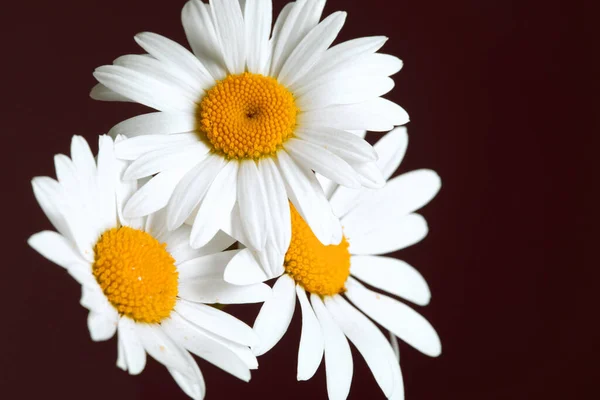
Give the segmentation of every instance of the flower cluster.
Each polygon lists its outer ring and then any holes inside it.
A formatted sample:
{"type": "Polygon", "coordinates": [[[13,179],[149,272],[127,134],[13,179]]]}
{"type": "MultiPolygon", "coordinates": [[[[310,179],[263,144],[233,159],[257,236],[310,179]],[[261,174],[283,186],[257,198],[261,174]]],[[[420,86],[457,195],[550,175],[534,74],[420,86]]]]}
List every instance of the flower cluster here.
{"type": "Polygon", "coordinates": [[[303,322],[297,362],[297,380],[310,380],[324,358],[329,399],[346,399],[354,372],[349,340],[362,355],[387,399],[403,399],[404,389],[398,358],[397,337],[430,357],[440,355],[441,343],[433,327],[408,305],[382,292],[425,306],[431,298],[426,281],[410,264],[384,255],[415,244],[428,234],[425,219],[414,212],[434,198],[442,182],[432,170],[418,170],[391,178],[403,158],[408,140],[405,127],[409,116],[400,106],[381,97],[395,86],[391,77],[403,67],[400,59],[378,52],[388,38],[366,37],[332,45],[345,22],[346,14],[338,11],[321,20],[325,0],[298,0],[286,5],[272,24],[272,0],[191,0],[183,7],[182,22],[192,51],[160,35],[142,32],[134,38],[146,53],[125,55],[95,70],[96,85],[90,93],[95,100],[137,102],[156,110],[121,122],[100,138],[96,158],[84,138],[73,136],[70,156],[55,155],[56,179],[39,176],[32,181],[35,198],[56,230],[33,234],[28,243],[43,256],[65,269],[82,287],[81,304],[89,310],[88,327],[93,341],[107,340],[117,334],[117,367],[136,375],[144,369],[148,355],[164,365],[187,396],[202,400],[207,390],[193,354],[246,382],[258,364],[257,357],[272,349],[287,331],[298,300],[303,322]],[[264,303],[252,328],[230,315],[219,304],[264,303]],[[373,147],[364,139],[367,131],[388,132],[373,147]],[[390,333],[385,336],[375,322],[390,333]]]}

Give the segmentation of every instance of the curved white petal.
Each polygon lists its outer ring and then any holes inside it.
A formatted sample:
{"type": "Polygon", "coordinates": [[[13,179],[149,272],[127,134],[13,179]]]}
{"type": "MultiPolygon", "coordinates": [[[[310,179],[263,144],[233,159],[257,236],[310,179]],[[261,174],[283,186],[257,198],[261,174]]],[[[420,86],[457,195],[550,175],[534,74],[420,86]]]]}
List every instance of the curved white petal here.
{"type": "Polygon", "coordinates": [[[172,368],[167,368],[172,377],[184,392],[190,397],[195,400],[200,400],[204,399],[206,388],[204,378],[200,370],[192,356],[186,351],[182,351],[182,354],[187,361],[190,371],[191,369],[192,376],[188,376],[181,373],[177,370],[172,368]]]}
{"type": "Polygon", "coordinates": [[[241,251],[239,250],[230,250],[217,253],[211,254],[189,260],[178,265],[177,269],[179,274],[179,280],[180,284],[184,284],[188,281],[207,280],[218,280],[222,277],[226,267],[233,257],[241,251]]]}
{"type": "Polygon", "coordinates": [[[194,372],[190,366],[187,359],[184,354],[185,350],[172,337],[170,332],[167,334],[162,326],[157,324],[135,323],[135,331],[147,353],[166,367],[174,369],[188,377],[193,378],[194,372]]]}
{"type": "Polygon", "coordinates": [[[131,102],[132,100],[118,93],[117,93],[100,83],[98,83],[91,89],[90,93],[90,97],[95,100],[100,101],[104,101],[131,102]]]}
{"type": "Polygon", "coordinates": [[[269,208],[269,216],[266,222],[270,236],[267,240],[267,248],[271,244],[279,253],[284,254],[287,250],[289,246],[291,238],[291,219],[289,202],[284,182],[280,172],[272,158],[265,158],[260,160],[258,165],[259,173],[263,177],[269,208]]]}
{"type": "Polygon", "coordinates": [[[27,241],[30,246],[44,257],[56,264],[68,270],[72,268],[78,269],[82,269],[90,264],[83,259],[73,244],[57,232],[51,231],[42,231],[31,236],[27,241]]]}
{"type": "Polygon", "coordinates": [[[215,30],[219,41],[222,54],[230,74],[239,74],[244,72],[246,61],[246,51],[245,28],[244,21],[241,8],[238,0],[210,0],[210,8],[215,26],[215,30]]]}
{"type": "Polygon", "coordinates": [[[346,399],[349,393],[353,374],[353,361],[350,348],[347,340],[342,331],[333,319],[325,307],[319,295],[311,294],[311,303],[322,329],[324,337],[324,345],[326,376],[328,396],[330,400],[342,400],[346,399]]]}
{"type": "Polygon", "coordinates": [[[249,72],[267,75],[268,71],[268,67],[267,62],[270,55],[269,38],[271,29],[272,15],[272,0],[247,0],[245,5],[244,16],[246,35],[247,58],[246,63],[249,72]]]}
{"type": "Polygon", "coordinates": [[[353,256],[351,259],[351,274],[357,278],[372,286],[403,298],[419,305],[424,306],[428,304],[431,298],[431,293],[426,281],[423,277],[415,268],[403,261],[394,258],[377,256],[353,256]]]}
{"type": "Polygon", "coordinates": [[[146,364],[146,352],[136,332],[135,323],[134,321],[126,317],[120,317],[118,325],[119,358],[123,360],[122,369],[129,372],[132,375],[136,375],[142,372],[146,364]]]}
{"type": "Polygon", "coordinates": [[[237,253],[227,265],[224,272],[224,280],[235,285],[245,285],[259,283],[263,282],[269,279],[269,278],[256,260],[250,249],[247,248],[237,253]]]}
{"type": "Polygon", "coordinates": [[[136,116],[132,118],[123,121],[116,125],[109,131],[109,135],[114,136],[123,135],[130,139],[137,136],[148,135],[155,135],[193,132],[196,128],[196,120],[193,113],[179,112],[154,112],[136,116]]]}
{"type": "Polygon", "coordinates": [[[346,284],[347,289],[346,296],[359,308],[372,319],[421,352],[430,356],[435,357],[441,355],[441,342],[435,330],[427,320],[411,308],[404,304],[396,300],[389,297],[369,290],[359,283],[354,279],[350,277],[346,284]]]}
{"type": "Polygon", "coordinates": [[[304,111],[323,108],[334,105],[359,103],[373,99],[384,95],[392,90],[395,85],[393,80],[385,76],[360,75],[358,76],[353,76],[349,80],[347,76],[342,76],[329,80],[325,83],[305,92],[298,96],[296,103],[300,109],[304,111]]]}
{"type": "Polygon", "coordinates": [[[93,341],[106,341],[113,337],[117,329],[119,318],[117,311],[111,307],[107,307],[101,312],[89,311],[87,323],[90,334],[93,341]]]}
{"type": "Polygon", "coordinates": [[[243,286],[232,285],[223,281],[221,276],[219,279],[180,283],[179,293],[181,298],[194,302],[209,304],[237,304],[258,303],[263,302],[271,298],[272,294],[271,288],[263,283],[243,286]]]}
{"type": "Polygon", "coordinates": [[[241,222],[250,245],[255,249],[260,250],[264,248],[267,236],[266,228],[267,212],[268,208],[267,199],[267,195],[263,179],[254,160],[247,160],[240,163],[238,177],[238,202],[240,210],[241,222]]]}
{"type": "Polygon", "coordinates": [[[428,234],[428,227],[424,218],[417,214],[412,214],[402,217],[388,218],[385,228],[374,223],[367,226],[367,224],[360,226],[357,225],[351,226],[344,225],[344,232],[349,239],[350,246],[349,250],[351,254],[360,255],[376,255],[389,253],[395,251],[414,245],[423,239],[428,234]]]}
{"type": "Polygon", "coordinates": [[[264,303],[255,321],[253,328],[259,338],[259,343],[252,348],[254,354],[258,356],[264,354],[274,347],[284,335],[288,328],[294,313],[296,296],[294,280],[287,275],[282,275],[276,282],[273,288],[273,296],[264,303]]]}
{"type": "Polygon", "coordinates": [[[324,347],[324,340],[320,324],[309,302],[305,290],[297,284],[296,289],[297,296],[301,307],[302,315],[302,329],[298,354],[297,381],[305,381],[310,379],[314,375],[318,368],[323,357],[324,347]]]}
{"type": "Polygon", "coordinates": [[[198,136],[194,133],[181,133],[177,134],[157,134],[137,136],[128,139],[122,140],[115,144],[115,155],[122,160],[135,160],[146,153],[155,151],[172,146],[187,146],[198,142],[198,136]]]}
{"type": "Polygon", "coordinates": [[[393,350],[385,337],[379,329],[367,318],[361,313],[349,304],[340,296],[325,298],[325,304],[336,322],[348,338],[357,348],[367,363],[376,380],[386,397],[390,397],[394,388],[394,370],[391,364],[393,357],[393,350]]]}

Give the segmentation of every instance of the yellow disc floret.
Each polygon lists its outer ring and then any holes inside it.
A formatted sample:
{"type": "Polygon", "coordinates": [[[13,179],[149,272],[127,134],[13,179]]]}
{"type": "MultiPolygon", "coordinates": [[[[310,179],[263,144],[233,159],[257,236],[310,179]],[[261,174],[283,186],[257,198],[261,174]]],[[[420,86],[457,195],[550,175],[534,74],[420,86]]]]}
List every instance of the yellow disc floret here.
{"type": "Polygon", "coordinates": [[[245,73],[237,75],[229,75],[206,92],[197,109],[197,130],[212,146],[214,151],[232,159],[258,159],[265,156],[273,155],[294,132],[298,110],[292,93],[273,78],[251,73],[245,73]]]}
{"type": "Polygon", "coordinates": [[[321,243],[293,206],[291,206],[292,236],[289,248],[285,256],[284,266],[287,273],[308,292],[323,296],[339,294],[345,292],[345,283],[350,273],[350,261],[349,244],[345,237],[340,244],[326,246],[321,243]]]}
{"type": "Polygon", "coordinates": [[[148,233],[128,227],[112,228],[103,233],[95,246],[95,261],[93,265],[93,274],[107,298],[120,314],[129,317],[138,322],[157,323],[169,316],[175,305],[178,289],[178,274],[173,257],[166,251],[166,245],[162,244],[148,233]]]}

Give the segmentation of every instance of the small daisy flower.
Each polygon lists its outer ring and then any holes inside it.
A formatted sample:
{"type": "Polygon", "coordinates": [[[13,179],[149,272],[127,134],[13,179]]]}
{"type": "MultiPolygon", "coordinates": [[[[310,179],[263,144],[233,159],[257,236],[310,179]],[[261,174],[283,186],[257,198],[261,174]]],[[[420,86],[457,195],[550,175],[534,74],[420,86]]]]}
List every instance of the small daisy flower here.
{"type": "Polygon", "coordinates": [[[35,198],[57,231],[45,231],[32,235],[28,242],[40,254],[62,267],[82,285],[81,305],[89,310],[88,327],[93,341],[109,340],[118,332],[118,367],[132,374],[139,374],[145,367],[147,353],[165,366],[185,393],[195,399],[203,399],[205,392],[204,379],[190,352],[243,380],[250,381],[250,369],[257,369],[257,362],[249,347],[257,344],[257,336],[250,327],[226,313],[207,304],[249,303],[260,302],[270,297],[271,291],[267,285],[234,286],[221,280],[225,266],[238,251],[223,251],[234,242],[229,236],[218,235],[204,247],[197,249],[189,247],[189,226],[170,232],[166,226],[166,216],[161,212],[142,218],[125,218],[122,213],[122,205],[137,188],[135,181],[123,183],[118,179],[125,163],[115,159],[113,140],[107,136],[100,136],[97,163],[87,143],[83,138],[76,136],[72,139],[71,159],[64,155],[55,156],[57,180],[47,177],[35,177],[32,182],[35,198]]]}
{"type": "MultiPolygon", "coordinates": [[[[423,353],[435,357],[441,353],[440,339],[429,322],[406,304],[386,295],[367,288],[364,283],[419,305],[427,305],[430,299],[430,291],[422,275],[406,262],[381,255],[408,247],[423,239],[429,231],[424,218],[414,212],[430,201],[440,189],[441,182],[437,174],[430,170],[416,170],[393,178],[380,190],[354,190],[342,187],[332,188],[330,198],[335,211],[341,218],[344,234],[340,244],[327,246],[321,243],[298,212],[291,205],[292,225],[292,239],[284,261],[285,272],[274,284],[273,297],[265,302],[253,326],[260,338],[260,343],[252,348],[259,356],[270,350],[284,335],[292,318],[298,298],[302,316],[302,328],[298,357],[297,380],[308,380],[314,375],[324,354],[329,399],[345,399],[349,393],[353,371],[353,363],[348,340],[354,344],[366,361],[385,396],[391,399],[404,399],[402,376],[394,346],[397,350],[396,336],[423,353]],[[392,345],[371,319],[392,333],[392,345]]],[[[404,129],[400,128],[383,137],[375,146],[378,152],[380,166],[387,180],[395,171],[405,152],[407,137],[404,129]]]]}
{"type": "Polygon", "coordinates": [[[315,176],[315,172],[347,188],[379,187],[385,183],[375,163],[377,156],[370,144],[350,131],[387,131],[408,121],[407,113],[399,106],[381,97],[393,88],[395,82],[389,77],[401,69],[402,62],[394,56],[376,53],[388,38],[368,37],[344,42],[330,48],[345,22],[346,12],[335,12],[320,22],[325,0],[300,0],[286,5],[272,26],[272,4],[270,0],[211,0],[209,4],[193,0],[183,7],[182,21],[192,52],[168,39],[153,33],[139,33],[134,39],[148,54],[122,56],[109,65],[99,67],[93,74],[100,83],[90,93],[94,99],[112,101],[133,101],[158,110],[120,123],[111,130],[112,135],[122,134],[130,138],[116,145],[117,157],[134,161],[123,175],[128,180],[154,176],[125,206],[124,212],[127,217],[140,217],[166,207],[168,229],[176,229],[187,220],[192,224],[191,245],[197,248],[207,243],[231,215],[253,249],[273,248],[282,260],[291,238],[288,199],[324,244],[338,244],[342,237],[341,228],[315,176]]]}

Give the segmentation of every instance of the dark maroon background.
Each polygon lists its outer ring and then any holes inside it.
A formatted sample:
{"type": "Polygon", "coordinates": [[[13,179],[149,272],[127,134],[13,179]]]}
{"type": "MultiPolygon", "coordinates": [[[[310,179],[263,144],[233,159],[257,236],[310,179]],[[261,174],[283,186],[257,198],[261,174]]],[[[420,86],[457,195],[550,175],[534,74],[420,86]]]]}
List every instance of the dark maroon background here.
{"type": "MultiPolygon", "coordinates": [[[[401,171],[424,167],[436,169],[444,180],[441,193],[423,212],[432,228],[427,240],[400,254],[424,274],[434,295],[430,306],[418,309],[435,325],[443,341],[443,356],[432,360],[403,344],[401,350],[407,399],[597,399],[591,383],[598,378],[597,349],[598,333],[588,321],[599,316],[594,304],[598,261],[592,262],[592,240],[599,237],[588,210],[598,178],[591,176],[591,142],[599,128],[588,120],[598,105],[597,95],[591,96],[591,84],[598,84],[598,74],[585,80],[584,72],[598,48],[590,43],[598,34],[591,7],[571,1],[522,1],[460,0],[450,1],[330,0],[326,12],[343,9],[350,12],[341,39],[380,34],[391,37],[383,51],[399,56],[406,64],[390,97],[405,107],[411,114],[409,150],[401,171]]],[[[184,1],[133,0],[8,2],[2,5],[2,158],[2,244],[0,397],[7,399],[56,398],[73,399],[185,399],[164,368],[152,360],[141,376],[131,377],[116,368],[116,341],[93,344],[86,329],[86,311],[78,305],[80,288],[64,271],[43,259],[24,244],[30,234],[51,227],[34,201],[29,181],[35,175],[54,175],[52,155],[68,151],[71,134],[82,134],[96,146],[96,137],[124,118],[140,113],[139,106],[93,102],[88,98],[93,69],[125,53],[140,52],[132,38],[135,33],[149,29],[184,42],[179,16],[184,1]]],[[[296,317],[288,334],[273,351],[259,359],[261,367],[247,385],[200,360],[208,384],[208,398],[326,399],[323,365],[310,383],[296,383],[295,372],[300,325],[296,317]]],[[[351,399],[383,398],[362,358],[356,354],[351,399]]],[[[249,306],[231,309],[249,322],[257,307],[249,306]]],[[[278,11],[284,2],[276,1],[278,11]]]]}

